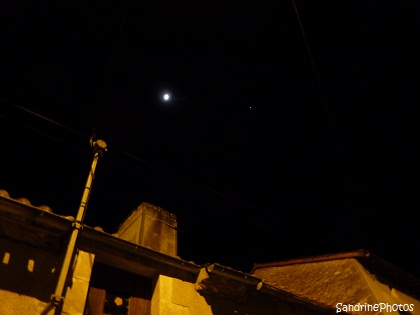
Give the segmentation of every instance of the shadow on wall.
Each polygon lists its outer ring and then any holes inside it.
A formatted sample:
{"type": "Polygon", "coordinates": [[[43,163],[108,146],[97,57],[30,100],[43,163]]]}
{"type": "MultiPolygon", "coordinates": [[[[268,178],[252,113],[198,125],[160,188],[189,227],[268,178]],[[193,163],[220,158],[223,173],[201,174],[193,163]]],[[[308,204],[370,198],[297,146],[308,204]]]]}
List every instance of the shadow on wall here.
{"type": "Polygon", "coordinates": [[[60,253],[49,252],[41,248],[30,247],[25,244],[4,239],[0,239],[0,291],[7,291],[16,293],[22,295],[30,296],[44,302],[50,301],[51,296],[54,292],[60,270],[59,271],[63,255],[60,253]]]}
{"type": "Polygon", "coordinates": [[[268,299],[260,298],[255,297],[237,302],[232,300],[211,295],[203,294],[203,296],[208,304],[211,308],[212,314],[219,315],[229,315],[234,314],[239,315],[256,314],[263,315],[278,314],[280,308],[273,302],[268,299]]]}

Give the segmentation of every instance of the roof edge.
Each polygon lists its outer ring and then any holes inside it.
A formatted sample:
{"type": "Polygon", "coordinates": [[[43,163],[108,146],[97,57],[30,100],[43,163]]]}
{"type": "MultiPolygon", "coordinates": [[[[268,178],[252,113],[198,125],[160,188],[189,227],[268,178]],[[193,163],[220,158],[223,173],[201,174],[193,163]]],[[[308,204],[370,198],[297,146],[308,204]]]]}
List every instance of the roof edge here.
{"type": "Polygon", "coordinates": [[[267,263],[255,263],[252,269],[251,274],[253,274],[257,269],[267,267],[276,267],[292,265],[298,264],[318,262],[326,261],[343,259],[350,258],[357,258],[373,256],[371,252],[365,249],[359,249],[359,250],[337,253],[328,254],[324,255],[314,256],[305,257],[287,260],[275,262],[267,263]]]}

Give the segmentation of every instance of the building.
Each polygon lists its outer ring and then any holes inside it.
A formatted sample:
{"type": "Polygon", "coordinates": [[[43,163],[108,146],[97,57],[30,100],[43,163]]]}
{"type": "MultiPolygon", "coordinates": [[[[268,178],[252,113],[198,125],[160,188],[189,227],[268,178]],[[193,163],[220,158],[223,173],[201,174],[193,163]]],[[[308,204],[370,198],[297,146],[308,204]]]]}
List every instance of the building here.
{"type": "Polygon", "coordinates": [[[257,277],[263,278],[265,282],[275,287],[304,297],[316,302],[336,308],[337,312],[346,311],[351,313],[366,314],[382,313],[391,314],[407,313],[416,315],[420,315],[420,280],[366,250],[356,251],[334,254],[255,265],[251,274],[257,277]]]}
{"type": "MultiPolygon", "coordinates": [[[[80,230],[77,253],[66,286],[65,296],[61,314],[114,315],[183,315],[190,314],[205,315],[246,314],[271,315],[278,314],[311,315],[334,314],[335,308],[274,286],[258,277],[216,264],[200,266],[176,257],[176,217],[160,208],[149,204],[143,204],[122,224],[117,234],[107,234],[102,229],[85,226],[80,230]]],[[[0,301],[0,315],[39,314],[47,315],[57,313],[60,308],[51,303],[70,234],[75,227],[74,218],[56,215],[47,206],[35,207],[26,199],[12,199],[6,191],[0,191],[0,301]]]]}

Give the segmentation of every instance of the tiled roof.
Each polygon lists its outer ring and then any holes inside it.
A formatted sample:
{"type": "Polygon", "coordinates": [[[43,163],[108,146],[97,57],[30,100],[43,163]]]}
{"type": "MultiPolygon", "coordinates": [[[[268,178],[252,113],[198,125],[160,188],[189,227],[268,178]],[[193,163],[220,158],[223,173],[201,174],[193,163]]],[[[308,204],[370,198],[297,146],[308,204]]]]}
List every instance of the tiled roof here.
{"type": "Polygon", "coordinates": [[[49,206],[45,205],[36,206],[32,205],[30,201],[26,198],[21,197],[19,198],[14,198],[10,197],[9,193],[5,190],[0,189],[0,197],[2,197],[13,200],[20,203],[37,208],[42,210],[48,212],[52,213],[53,212],[51,208],[49,206]]]}
{"type": "MultiPolygon", "coordinates": [[[[313,293],[314,288],[314,284],[324,281],[332,281],[333,278],[341,279],[347,283],[355,276],[355,270],[349,262],[353,259],[357,261],[380,281],[400,290],[411,294],[416,297],[420,297],[420,280],[408,273],[366,250],[360,250],[303,258],[294,259],[269,263],[255,264],[251,274],[262,278],[273,286],[294,292],[292,288],[298,286],[301,293],[307,286],[308,294],[317,294],[318,298],[327,292],[321,292],[313,293]]],[[[357,293],[353,292],[341,292],[335,288],[330,295],[334,296],[342,294],[349,295],[357,293]]]]}

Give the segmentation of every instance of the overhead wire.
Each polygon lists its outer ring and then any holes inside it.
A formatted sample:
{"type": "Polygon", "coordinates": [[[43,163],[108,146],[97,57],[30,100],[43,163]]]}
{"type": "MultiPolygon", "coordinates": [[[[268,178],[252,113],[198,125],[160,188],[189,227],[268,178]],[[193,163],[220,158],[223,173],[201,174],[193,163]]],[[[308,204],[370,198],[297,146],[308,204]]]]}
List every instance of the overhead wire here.
{"type": "Polygon", "coordinates": [[[306,32],[301,19],[299,11],[296,4],[295,0],[292,0],[293,5],[294,9],[300,28],[305,45],[305,47],[307,50],[308,54],[315,77],[318,85],[321,91],[323,90],[322,84],[319,76],[317,67],[314,60],[313,56],[307,37],[306,32]]]}
{"type": "MultiPolygon", "coordinates": [[[[343,153],[338,141],[338,137],[336,123],[336,117],[332,118],[330,107],[327,101],[327,94],[323,85],[322,82],[317,65],[314,59],[313,55],[301,17],[295,0],[291,0],[300,28],[305,45],[311,64],[316,80],[318,86],[320,91],[324,108],[327,115],[328,123],[331,134],[331,140],[334,147],[334,151],[336,156],[336,169],[344,169],[347,167],[343,162],[343,153]]],[[[344,188],[336,188],[340,186],[335,182],[335,189],[340,189],[342,195],[349,189],[348,187],[350,180],[348,177],[348,172],[338,171],[339,179],[341,179],[345,186],[344,188]]],[[[341,198],[336,198],[336,202],[341,198]]]]}
{"type": "Polygon", "coordinates": [[[330,127],[332,134],[334,144],[337,149],[338,145],[335,125],[334,125],[329,106],[327,102],[326,94],[320,77],[318,68],[315,62],[313,55],[307,36],[297,5],[295,0],[291,0],[293,5],[293,6],[300,29],[308,55],[315,78],[317,84],[322,98],[322,102],[327,115],[328,123],[330,127]]]}
{"type": "Polygon", "coordinates": [[[41,119],[45,120],[59,127],[67,130],[80,136],[87,138],[89,138],[88,136],[76,130],[51,119],[43,115],[37,113],[29,109],[22,106],[16,105],[14,105],[18,108],[41,119]]]}
{"type": "MultiPolygon", "coordinates": [[[[223,193],[216,190],[197,183],[176,173],[169,171],[163,167],[145,160],[135,155],[112,146],[108,146],[109,152],[116,152],[121,155],[123,155],[135,161],[143,164],[155,170],[163,173],[170,177],[174,180],[179,182],[182,181],[187,185],[189,185],[197,190],[201,190],[215,196],[217,196],[225,202],[228,200],[242,205],[244,201],[232,200],[236,198],[228,197],[223,193]]],[[[15,104],[0,97],[3,102],[7,102],[8,104],[37,118],[59,127],[84,138],[89,139],[90,137],[53,119],[22,106],[15,104]]],[[[18,124],[22,127],[36,133],[60,143],[77,150],[86,153],[87,151],[73,145],[56,137],[25,124],[18,124]]],[[[166,186],[169,186],[173,191],[193,198],[197,200],[203,200],[200,197],[184,190],[179,189],[179,185],[170,185],[166,182],[166,186]]],[[[133,169],[123,165],[123,164],[105,158],[105,161],[114,166],[133,172],[133,169]]],[[[0,115],[2,118],[12,121],[12,119],[4,115],[0,115]]]]}
{"type": "MultiPolygon", "coordinates": [[[[22,128],[33,132],[43,136],[52,140],[56,142],[64,145],[81,152],[87,152],[87,151],[54,136],[46,132],[40,130],[29,125],[25,123],[19,122],[9,116],[4,114],[0,114],[0,118],[6,121],[15,123],[22,128]]],[[[88,139],[90,138],[74,129],[57,122],[45,116],[35,112],[25,107],[18,105],[7,100],[1,97],[0,96],[0,101],[4,102],[20,110],[25,112],[38,118],[46,121],[58,127],[66,130],[88,139]]]]}

